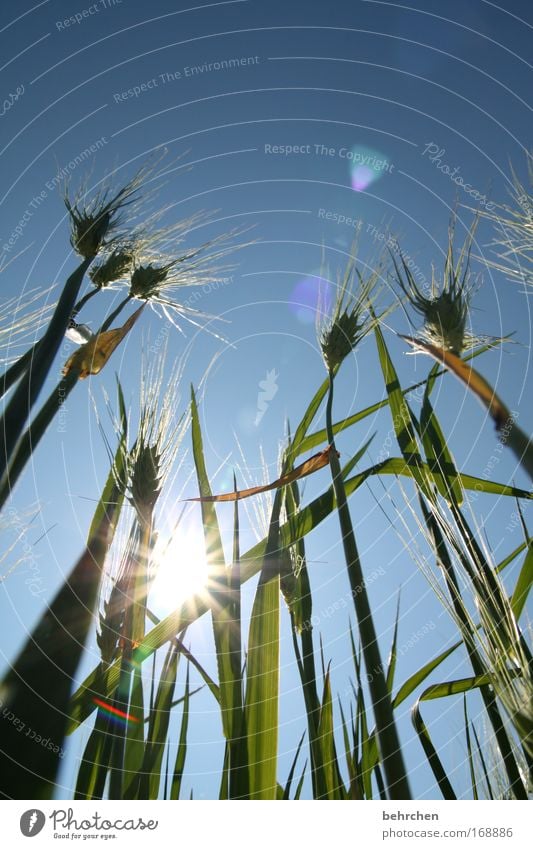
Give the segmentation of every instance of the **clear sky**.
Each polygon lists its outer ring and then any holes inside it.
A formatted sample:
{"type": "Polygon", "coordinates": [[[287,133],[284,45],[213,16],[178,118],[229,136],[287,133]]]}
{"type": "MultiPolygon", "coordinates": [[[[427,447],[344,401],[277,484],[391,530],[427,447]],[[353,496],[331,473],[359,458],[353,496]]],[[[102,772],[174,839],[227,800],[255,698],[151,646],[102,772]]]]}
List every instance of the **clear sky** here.
{"type": "MultiPolygon", "coordinates": [[[[253,243],[235,255],[237,266],[218,287],[200,288],[189,303],[228,322],[217,324],[228,343],[187,326],[169,333],[169,363],[189,349],[177,412],[186,408],[189,382],[198,385],[207,370],[201,412],[208,465],[216,490],[228,488],[241,445],[250,480],[261,481],[261,450],[273,479],[287,418],[295,426],[324,375],[312,314],[323,257],[334,285],[357,232],[363,266],[378,254],[386,229],[397,235],[425,281],[442,268],[450,211],[458,204],[458,240],[483,204],[508,200],[510,165],[526,179],[526,151],[531,148],[532,14],[527,0],[399,3],[376,0],[339,0],[335,3],[232,0],[177,8],[168,0],[97,0],[93,3],[23,0],[3,10],[0,36],[2,61],[0,252],[2,267],[19,254],[0,277],[0,299],[61,283],[75,264],[56,175],[68,173],[74,187],[87,175],[94,183],[117,167],[119,180],[126,179],[153,153],[166,147],[169,173],[159,196],[167,224],[202,210],[211,210],[213,222],[190,235],[193,245],[233,228],[253,225],[253,243]]],[[[11,558],[31,546],[31,557],[1,584],[0,603],[3,660],[11,659],[80,551],[107,471],[107,453],[94,410],[96,404],[109,439],[113,435],[104,404],[104,389],[115,405],[115,373],[119,374],[129,403],[135,403],[142,343],[154,358],[166,320],[147,312],[102,374],[75,388],[60,430],[53,424],[15,492],[11,508],[19,521],[41,508],[11,558]]],[[[366,572],[380,570],[370,589],[384,654],[390,645],[398,592],[402,588],[397,683],[456,638],[454,628],[390,525],[407,506],[398,486],[373,482],[350,501],[366,572]]],[[[484,356],[480,366],[530,433],[533,429],[530,300],[518,287],[475,261],[481,279],[472,314],[473,332],[498,336],[514,331],[516,343],[484,356]]],[[[485,412],[448,376],[435,391],[435,405],[461,470],[527,487],[527,480],[511,455],[501,451],[485,412]]],[[[332,660],[334,688],[343,697],[351,674],[348,637],[349,609],[333,606],[349,592],[335,516],[308,540],[309,565],[326,658],[332,660]]],[[[187,778],[197,797],[216,798],[220,766],[208,742],[220,737],[216,706],[204,691],[194,699],[187,778]]],[[[384,397],[375,346],[371,337],[343,367],[336,402],[338,419],[384,397]]],[[[286,615],[283,628],[280,776],[285,776],[305,722],[286,615]]],[[[427,708],[427,718],[459,793],[469,792],[460,700],[427,708]]],[[[479,498],[473,508],[499,560],[518,544],[519,532],[513,525],[514,502],[479,498]]],[[[440,795],[410,724],[408,703],[397,713],[415,793],[427,799],[440,795]]],[[[391,420],[388,410],[343,434],[338,446],[347,460],[373,432],[377,434],[361,469],[386,453],[391,420]]],[[[425,377],[429,362],[405,355],[405,345],[391,331],[386,337],[404,385],[425,377]]],[[[208,668],[215,668],[207,617],[188,636],[208,668]]],[[[83,317],[92,327],[121,295],[117,291],[93,300],[83,317]]],[[[62,779],[67,797],[84,736],[74,738],[62,779]]],[[[441,668],[435,681],[467,673],[458,656],[441,668]]],[[[481,221],[474,254],[487,256],[491,227],[481,221]]],[[[327,486],[326,470],[305,484],[304,502],[327,486]]],[[[177,509],[169,496],[160,518],[162,536],[174,520],[177,509]]],[[[388,321],[393,331],[410,332],[400,309],[388,321]]],[[[177,606],[167,591],[159,593],[160,615],[177,606]]],[[[53,386],[71,346],[64,346],[48,388],[53,386]]],[[[231,526],[231,508],[219,511],[224,530],[231,526]]],[[[252,520],[245,520],[243,534],[253,541],[252,520]]],[[[195,535],[196,507],[186,517],[195,535]]],[[[95,648],[81,676],[98,661],[95,648]]],[[[187,495],[196,494],[193,480],[186,485],[187,495]]]]}

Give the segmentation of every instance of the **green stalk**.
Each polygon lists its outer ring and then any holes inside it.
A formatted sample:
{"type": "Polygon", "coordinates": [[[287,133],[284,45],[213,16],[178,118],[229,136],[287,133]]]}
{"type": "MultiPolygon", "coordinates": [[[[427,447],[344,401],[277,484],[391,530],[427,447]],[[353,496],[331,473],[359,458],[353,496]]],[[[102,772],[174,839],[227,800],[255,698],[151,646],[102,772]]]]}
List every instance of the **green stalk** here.
{"type": "Polygon", "coordinates": [[[3,480],[8,468],[16,445],[21,435],[26,421],[47,377],[55,357],[60,347],[71,317],[74,306],[87,269],[92,261],[92,256],[82,262],[68,278],[46,332],[36,347],[31,365],[22,377],[0,422],[0,478],[3,480]]]}
{"type": "MultiPolygon", "coordinates": [[[[5,480],[0,488],[0,509],[3,507],[26,465],[59,409],[63,406],[67,398],[78,382],[78,374],[73,368],[66,377],[61,379],[50,395],[37,415],[23,435],[14,455],[5,480]]],[[[98,333],[104,332],[111,324],[131,299],[129,294],[120,303],[103,324],[98,333]]]]}
{"type": "Polygon", "coordinates": [[[365,665],[369,676],[369,684],[374,710],[378,740],[385,774],[389,798],[403,800],[411,798],[410,791],[398,735],[396,730],[390,694],[386,682],[367,592],[352,524],[340,465],[335,446],[333,429],[332,412],[334,385],[334,373],[329,369],[329,389],[326,411],[326,425],[329,443],[332,449],[330,453],[330,465],[349,579],[357,617],[365,665]]]}
{"type": "Polygon", "coordinates": [[[13,384],[23,375],[34,359],[37,347],[40,342],[36,342],[31,348],[11,365],[6,371],[1,379],[1,383],[2,389],[1,393],[2,397],[6,394],[13,384]]]}
{"type": "Polygon", "coordinates": [[[120,679],[113,705],[134,719],[126,727],[115,730],[112,747],[109,792],[109,799],[135,798],[140,777],[137,773],[142,762],[142,754],[144,750],[144,736],[139,743],[138,729],[142,729],[142,710],[135,697],[139,692],[139,680],[135,681],[135,675],[138,665],[132,659],[134,645],[143,640],[145,626],[148,555],[151,543],[153,528],[153,516],[147,515],[145,519],[137,515],[137,542],[129,565],[130,573],[126,592],[127,604],[122,635],[123,646],[120,667],[120,679]],[[136,772],[127,768],[137,756],[139,761],[136,772]],[[133,790],[128,786],[133,782],[133,790]]]}
{"type": "MultiPolygon", "coordinates": [[[[241,597],[240,550],[239,503],[236,499],[234,509],[233,555],[229,581],[229,645],[230,663],[233,679],[231,737],[228,741],[229,751],[229,799],[249,799],[247,742],[243,698],[242,663],[241,597]]],[[[234,489],[237,490],[235,474],[234,473],[234,489]]]]}
{"type": "MultiPolygon", "coordinates": [[[[125,780],[124,767],[126,740],[126,731],[119,728],[113,735],[110,760],[111,760],[108,797],[111,800],[119,800],[123,798],[124,780],[125,780]]],[[[131,646],[125,645],[123,650],[118,688],[112,705],[127,714],[130,705],[132,677],[131,646]]]]}
{"type": "MultiPolygon", "coordinates": [[[[2,378],[0,378],[1,392],[0,397],[4,396],[15,382],[21,377],[32,363],[36,355],[37,348],[39,344],[39,340],[15,362],[7,369],[2,378]]],[[[72,312],[72,317],[76,316],[87,302],[96,294],[101,290],[93,288],[76,303],[72,312]]]]}
{"type": "MultiPolygon", "coordinates": [[[[294,652],[299,673],[307,716],[313,798],[326,798],[327,792],[324,775],[322,751],[318,735],[321,707],[316,683],[315,655],[313,641],[312,622],[312,596],[307,570],[305,544],[302,538],[295,543],[296,552],[302,563],[298,577],[293,577],[289,550],[284,548],[283,555],[289,558],[288,569],[289,583],[284,592],[284,583],[288,580],[283,568],[281,587],[289,609],[294,652]],[[301,649],[298,639],[300,633],[301,649]]],[[[286,490],[286,508],[289,521],[298,515],[300,508],[300,497],[298,485],[295,481],[286,490]]]]}
{"type": "MultiPolygon", "coordinates": [[[[52,798],[63,753],[64,738],[68,721],[67,708],[73,683],[94,618],[101,578],[107,554],[112,543],[124,496],[115,478],[115,465],[120,464],[123,448],[122,439],[93,518],[85,550],[51,602],[47,603],[44,612],[1,684],[4,721],[0,730],[0,747],[4,760],[4,768],[0,772],[0,797],[20,799],[52,798]],[[38,745],[37,734],[45,741],[49,740],[51,745],[38,745]],[[9,721],[8,710],[17,718],[17,725],[9,721]]],[[[122,394],[119,387],[124,442],[126,438],[126,423],[122,394]]]]}
{"type": "Polygon", "coordinates": [[[138,552],[134,559],[133,593],[131,600],[131,632],[125,635],[133,644],[140,644],[144,638],[146,625],[146,609],[149,584],[149,569],[150,553],[153,549],[154,539],[154,520],[153,513],[150,509],[144,517],[138,516],[140,528],[140,539],[138,552]]]}
{"type": "Polygon", "coordinates": [[[72,314],[72,318],[76,318],[76,317],[81,310],[89,300],[101,291],[101,288],[93,286],[76,304],[73,309],[72,314]]]}

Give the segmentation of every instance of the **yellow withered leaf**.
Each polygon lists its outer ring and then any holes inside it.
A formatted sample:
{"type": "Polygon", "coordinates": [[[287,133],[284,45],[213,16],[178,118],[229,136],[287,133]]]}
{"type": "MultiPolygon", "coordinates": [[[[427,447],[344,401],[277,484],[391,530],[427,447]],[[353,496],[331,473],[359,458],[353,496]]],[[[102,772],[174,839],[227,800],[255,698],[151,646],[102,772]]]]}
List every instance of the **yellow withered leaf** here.
{"type": "Polygon", "coordinates": [[[408,336],[399,335],[414,348],[429,354],[433,359],[442,364],[449,370],[473,392],[487,409],[495,423],[496,428],[499,432],[511,419],[511,414],[509,410],[498,397],[491,386],[482,376],[459,357],[452,353],[424,341],[408,336]]]}
{"type": "Polygon", "coordinates": [[[145,305],[143,304],[128,319],[122,327],[100,333],[79,348],[66,362],[62,372],[63,376],[67,376],[73,370],[77,372],[79,379],[84,379],[91,375],[98,374],[106,364],[114,351],[136,322],[145,305]]]}
{"type": "Polygon", "coordinates": [[[185,499],[186,501],[205,502],[230,502],[243,499],[247,497],[269,491],[280,487],[311,474],[329,464],[329,458],[332,450],[332,446],[328,446],[327,448],[309,458],[296,468],[269,484],[259,486],[223,494],[185,499]]]}

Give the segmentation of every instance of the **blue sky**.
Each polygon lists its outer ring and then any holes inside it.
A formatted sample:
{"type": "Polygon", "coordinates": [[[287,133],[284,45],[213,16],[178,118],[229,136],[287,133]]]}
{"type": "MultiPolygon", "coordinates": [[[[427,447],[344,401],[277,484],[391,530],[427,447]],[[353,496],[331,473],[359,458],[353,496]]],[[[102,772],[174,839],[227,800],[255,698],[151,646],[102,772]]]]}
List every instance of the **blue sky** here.
{"type": "MultiPolygon", "coordinates": [[[[63,282],[75,263],[56,175],[68,173],[74,187],[87,175],[95,183],[115,168],[118,180],[126,179],[152,154],[166,147],[169,172],[158,197],[169,223],[207,209],[213,222],[192,233],[194,244],[236,227],[249,227],[255,243],[239,251],[224,283],[198,291],[193,305],[228,322],[217,322],[228,343],[186,325],[169,335],[169,361],[189,350],[177,412],[186,408],[189,382],[198,386],[205,374],[201,412],[208,466],[216,489],[226,489],[241,446],[250,479],[261,480],[261,450],[273,478],[287,418],[295,426],[324,375],[311,312],[317,277],[326,262],[333,288],[358,232],[362,267],[372,266],[387,230],[395,234],[425,281],[442,268],[450,212],[458,203],[458,242],[483,204],[508,200],[511,166],[525,180],[527,151],[531,145],[531,11],[526,0],[508,0],[504,8],[486,1],[406,4],[366,1],[326,3],[239,0],[175,10],[173,3],[99,0],[95,3],[41,2],[33,6],[24,1],[2,18],[2,187],[0,209],[1,265],[16,257],[0,278],[2,299],[63,282]]],[[[38,503],[40,510],[25,535],[35,560],[20,566],[1,585],[2,656],[9,661],[80,551],[106,472],[107,454],[94,411],[96,404],[109,437],[113,434],[104,407],[104,389],[114,402],[115,373],[119,374],[129,403],[135,404],[142,340],[149,354],[165,320],[147,311],[103,373],[77,388],[69,400],[62,432],[53,424],[13,496],[12,508],[21,521],[38,503]],[[39,593],[28,591],[28,579],[38,578],[39,593]]],[[[399,681],[454,639],[454,629],[419,570],[399,543],[397,510],[406,513],[404,494],[389,480],[360,490],[350,504],[366,570],[379,572],[370,587],[384,654],[390,644],[399,587],[401,598],[399,681]]],[[[530,299],[515,285],[482,265],[492,230],[483,220],[476,235],[474,270],[483,275],[471,311],[474,332],[498,336],[514,331],[516,343],[484,355],[481,368],[530,432],[533,428],[530,363],[531,326],[530,299]]],[[[447,376],[435,391],[435,406],[460,468],[482,478],[490,463],[494,479],[529,486],[511,454],[500,452],[492,425],[479,405],[447,376]]],[[[345,694],[349,676],[348,609],[333,606],[349,592],[334,516],[308,540],[308,557],[326,658],[331,658],[336,691],[345,694]]],[[[344,365],[336,396],[337,419],[381,399],[384,391],[374,342],[370,337],[344,365]]],[[[204,692],[196,697],[189,766],[195,796],[216,797],[219,765],[205,742],[219,737],[215,706],[204,692]]],[[[460,793],[469,792],[460,703],[428,707],[427,718],[460,793]]],[[[287,769],[305,723],[293,665],[287,616],[283,624],[281,776],[287,769]]],[[[479,498],[473,507],[498,560],[518,544],[519,532],[513,525],[514,502],[479,498]]],[[[376,431],[364,468],[386,451],[391,418],[386,411],[343,434],[338,444],[346,460],[376,431]]],[[[410,723],[408,704],[398,715],[415,793],[422,798],[439,797],[410,723]]],[[[391,332],[386,336],[403,384],[424,378],[429,363],[405,354],[405,344],[391,332]]],[[[204,663],[215,668],[207,618],[188,635],[204,663]]],[[[115,291],[92,301],[82,319],[94,327],[121,294],[115,291]]],[[[74,738],[62,779],[66,797],[82,742],[74,738]]],[[[305,501],[327,486],[327,471],[306,482],[305,501]]],[[[391,331],[410,332],[406,316],[398,309],[388,320],[391,331]]],[[[452,659],[435,680],[466,673],[458,658],[452,659]]],[[[65,346],[49,385],[53,386],[70,346],[65,346]]],[[[160,527],[173,522],[171,495],[160,527]]],[[[223,527],[230,527],[231,511],[221,511],[223,527]]],[[[175,606],[162,598],[161,614],[175,606]]],[[[93,651],[83,674],[98,660],[93,651]]],[[[389,304],[397,295],[392,288],[384,297],[389,304]]],[[[251,520],[242,531],[252,541],[251,520]]]]}

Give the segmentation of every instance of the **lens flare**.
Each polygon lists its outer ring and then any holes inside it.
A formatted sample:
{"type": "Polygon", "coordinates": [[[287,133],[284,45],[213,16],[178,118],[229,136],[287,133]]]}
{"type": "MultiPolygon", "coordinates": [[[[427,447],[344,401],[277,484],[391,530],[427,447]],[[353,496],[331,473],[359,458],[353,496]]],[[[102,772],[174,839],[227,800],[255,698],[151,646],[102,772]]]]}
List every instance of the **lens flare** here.
{"type": "Polygon", "coordinates": [[[137,718],[115,707],[111,704],[104,701],[97,697],[93,697],[93,702],[114,721],[121,725],[125,726],[129,723],[136,723],[140,721],[137,718]]]}
{"type": "Polygon", "coordinates": [[[302,324],[314,324],[318,313],[327,313],[331,306],[332,295],[331,294],[331,287],[328,281],[317,275],[312,275],[300,281],[294,286],[290,298],[290,310],[302,324]]]}
{"type": "Polygon", "coordinates": [[[378,180],[386,173],[390,173],[393,167],[388,159],[386,155],[366,147],[356,146],[349,153],[347,157],[350,164],[351,180],[352,188],[357,192],[365,191],[370,185],[378,180]]]}
{"type": "Polygon", "coordinates": [[[377,177],[371,169],[366,166],[362,165],[354,168],[352,172],[352,188],[357,191],[363,191],[374,182],[377,177]]]}

